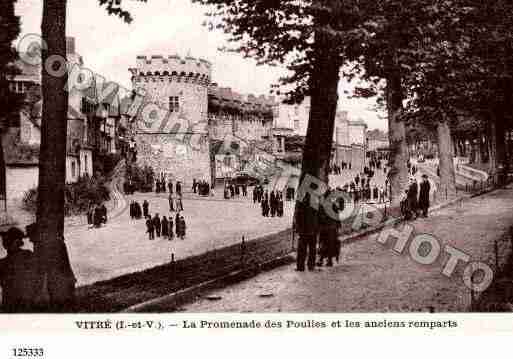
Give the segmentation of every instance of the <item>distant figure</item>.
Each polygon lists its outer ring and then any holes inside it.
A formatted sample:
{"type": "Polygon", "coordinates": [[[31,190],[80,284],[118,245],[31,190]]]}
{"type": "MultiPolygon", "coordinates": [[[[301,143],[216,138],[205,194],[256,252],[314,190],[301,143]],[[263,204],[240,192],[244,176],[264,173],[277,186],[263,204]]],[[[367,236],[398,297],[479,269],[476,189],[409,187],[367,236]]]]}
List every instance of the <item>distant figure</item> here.
{"type": "Polygon", "coordinates": [[[99,205],[95,206],[93,217],[93,223],[95,228],[100,228],[103,221],[103,214],[101,209],[99,205]]]}
{"type": "Polygon", "coordinates": [[[93,204],[91,202],[88,207],[87,216],[87,222],[89,227],[91,227],[93,226],[94,216],[94,210],[95,208],[93,204]]]}
{"type": "Polygon", "coordinates": [[[22,250],[24,234],[20,229],[13,227],[6,232],[2,233],[2,244],[7,252],[7,256],[0,260],[0,285],[2,289],[2,304],[1,308],[3,312],[12,313],[17,313],[30,312],[36,309],[36,301],[42,290],[43,279],[38,270],[37,260],[32,251],[24,249],[22,250]]]}
{"type": "Polygon", "coordinates": [[[153,219],[153,225],[155,229],[156,235],[158,237],[160,237],[161,233],[161,221],[158,213],[156,213],[153,219]]]}
{"type": "Polygon", "coordinates": [[[105,224],[107,223],[107,209],[104,203],[102,203],[100,207],[101,219],[102,223],[105,224]]]}
{"type": "Polygon", "coordinates": [[[180,217],[181,225],[181,230],[182,238],[181,237],[182,241],[185,237],[186,235],[186,224],[185,220],[183,216],[180,217]]]}
{"type": "Polygon", "coordinates": [[[149,236],[149,240],[154,240],[155,238],[155,230],[152,219],[149,214],[146,218],[147,218],[146,222],[147,232],[149,236]]]}
{"type": "Polygon", "coordinates": [[[182,199],[183,198],[179,197],[176,200],[176,205],[177,211],[183,211],[184,209],[182,199]]]}
{"type": "Polygon", "coordinates": [[[174,212],[175,210],[174,201],[175,203],[174,198],[172,192],[169,195],[168,199],[169,205],[169,210],[170,212],[174,212]]]}
{"type": "Polygon", "coordinates": [[[170,215],[168,223],[168,238],[169,240],[173,240],[174,236],[174,226],[173,219],[170,215]]]}
{"type": "Polygon", "coordinates": [[[269,216],[269,210],[270,210],[269,206],[269,202],[267,198],[268,197],[264,197],[264,198],[261,203],[262,215],[262,216],[267,217],[269,216]]]}
{"type": "Polygon", "coordinates": [[[420,185],[419,197],[418,204],[419,208],[422,212],[422,217],[427,217],[430,204],[430,200],[429,196],[430,192],[430,184],[427,175],[423,174],[421,179],[423,179],[420,185]]]}
{"type": "Polygon", "coordinates": [[[143,215],[145,218],[149,216],[149,204],[147,200],[144,200],[142,207],[143,207],[143,215]]]}
{"type": "Polygon", "coordinates": [[[176,184],[176,193],[180,198],[182,195],[182,186],[180,181],[177,181],[176,184]]]}
{"type": "Polygon", "coordinates": [[[141,206],[136,200],[135,205],[135,218],[137,219],[141,219],[142,215],[142,211],[141,206]]]}
{"type": "Polygon", "coordinates": [[[417,202],[418,192],[418,185],[414,177],[410,177],[410,184],[408,190],[407,196],[409,209],[415,217],[416,219],[418,216],[418,206],[417,202]]]}
{"type": "Polygon", "coordinates": [[[186,226],[185,221],[183,216],[179,216],[177,219],[176,228],[176,234],[178,239],[184,240],[186,233],[186,226]]]}
{"type": "Polygon", "coordinates": [[[164,239],[169,237],[169,224],[168,220],[166,216],[163,216],[161,223],[161,226],[162,236],[164,239]]]}

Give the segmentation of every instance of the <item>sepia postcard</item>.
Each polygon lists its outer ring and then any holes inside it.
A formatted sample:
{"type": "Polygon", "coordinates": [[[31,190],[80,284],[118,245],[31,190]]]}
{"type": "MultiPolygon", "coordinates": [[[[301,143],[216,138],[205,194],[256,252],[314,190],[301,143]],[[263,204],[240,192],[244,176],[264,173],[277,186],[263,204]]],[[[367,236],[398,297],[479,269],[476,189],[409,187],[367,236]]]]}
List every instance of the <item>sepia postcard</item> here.
{"type": "MultiPolygon", "coordinates": [[[[69,358],[70,352],[58,352],[59,342],[30,339],[38,335],[76,335],[79,339],[99,334],[105,339],[147,335],[166,340],[189,336],[187,347],[210,353],[211,333],[250,333],[263,341],[277,333],[297,335],[296,343],[314,333],[330,335],[433,334],[443,337],[454,334],[511,333],[513,301],[513,4],[503,0],[279,0],[0,0],[0,343],[0,358],[69,358]]],[[[114,353],[83,347],[73,357],[115,357],[114,353]]],[[[123,358],[161,357],[124,346],[123,358]]]]}

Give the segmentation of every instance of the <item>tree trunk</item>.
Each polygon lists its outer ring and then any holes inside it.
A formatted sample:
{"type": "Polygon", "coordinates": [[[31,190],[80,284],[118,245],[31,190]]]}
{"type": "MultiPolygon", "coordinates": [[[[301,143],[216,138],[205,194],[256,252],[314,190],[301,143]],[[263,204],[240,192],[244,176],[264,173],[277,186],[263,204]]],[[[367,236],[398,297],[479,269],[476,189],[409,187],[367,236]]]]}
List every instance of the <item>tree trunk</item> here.
{"type": "MultiPolygon", "coordinates": [[[[305,177],[310,176],[328,185],[328,178],[335,118],[338,100],[338,89],[340,66],[338,62],[338,54],[331,52],[329,35],[320,32],[315,35],[315,54],[314,65],[310,80],[310,89],[311,105],[307,130],[303,152],[300,180],[300,186],[304,183],[305,177]]],[[[318,218],[314,215],[318,212],[305,209],[298,201],[295,210],[295,216],[298,233],[316,236],[319,231],[318,218]]]]}
{"type": "Polygon", "coordinates": [[[406,188],[408,181],[408,175],[407,162],[409,158],[407,146],[405,124],[399,117],[403,109],[402,100],[403,102],[403,94],[401,82],[401,77],[399,71],[393,69],[388,71],[386,91],[390,150],[391,166],[389,173],[389,177],[392,203],[397,205],[400,201],[403,193],[406,188]]]}
{"type": "MultiPolygon", "coordinates": [[[[63,236],[64,228],[64,203],[67,121],[68,93],[64,90],[67,80],[67,73],[62,76],[51,75],[43,65],[42,72],[42,84],[43,106],[40,155],[39,160],[39,188],[38,197],[37,220],[39,231],[39,240],[35,247],[35,251],[41,260],[41,268],[45,275],[49,301],[49,311],[69,311],[73,300],[75,282],[63,236]]],[[[65,34],[66,12],[66,0],[45,0],[43,5],[42,36],[47,45],[42,54],[43,64],[49,56],[58,56],[62,59],[66,60],[66,39],[65,34]]],[[[53,67],[54,72],[59,68],[53,67]]]]}
{"type": "Polygon", "coordinates": [[[495,121],[493,117],[487,122],[488,140],[488,148],[489,168],[489,172],[493,175],[495,174],[497,166],[496,143],[496,136],[495,121]]]}
{"type": "Polygon", "coordinates": [[[475,149],[475,163],[477,164],[481,164],[482,162],[481,143],[481,139],[479,134],[477,140],[473,141],[473,142],[475,149]]]}
{"type": "Polygon", "coordinates": [[[481,160],[481,163],[485,163],[486,161],[486,155],[487,155],[485,139],[484,138],[484,133],[481,131],[480,130],[479,137],[479,148],[481,160]]]}
{"type": "Polygon", "coordinates": [[[455,175],[453,158],[451,150],[452,146],[451,141],[450,128],[445,118],[437,124],[437,131],[439,150],[440,188],[442,198],[450,198],[456,195],[455,175]]]}
{"type": "Polygon", "coordinates": [[[507,169],[506,153],[506,149],[505,132],[506,132],[505,125],[505,119],[502,117],[496,117],[495,129],[496,137],[496,167],[499,168],[507,169]]]}

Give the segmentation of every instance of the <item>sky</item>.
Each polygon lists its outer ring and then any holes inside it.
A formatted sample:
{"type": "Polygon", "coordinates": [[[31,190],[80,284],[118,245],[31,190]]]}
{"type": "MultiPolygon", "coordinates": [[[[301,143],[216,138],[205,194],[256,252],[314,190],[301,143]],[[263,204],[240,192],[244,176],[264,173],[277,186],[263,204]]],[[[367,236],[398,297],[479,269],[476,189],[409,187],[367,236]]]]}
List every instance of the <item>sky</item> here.
{"type": "MultiPolygon", "coordinates": [[[[219,52],[218,48],[227,45],[227,36],[218,31],[210,31],[202,25],[205,20],[205,8],[188,0],[149,0],[146,4],[133,0],[123,0],[123,7],[129,9],[135,21],[128,25],[116,17],[108,15],[104,8],[99,7],[97,0],[68,0],[67,35],[76,37],[76,50],[83,58],[86,67],[130,89],[130,76],[128,68],[135,66],[136,55],[168,55],[177,54],[184,56],[188,54],[209,60],[213,63],[212,81],[223,87],[230,87],[237,92],[269,95],[271,86],[284,74],[284,69],[256,65],[255,60],[243,59],[241,55],[219,52]]],[[[353,87],[342,79],[339,88],[339,109],[348,111],[351,119],[363,119],[370,129],[378,128],[387,131],[386,120],[379,117],[374,108],[376,102],[372,99],[348,99],[344,91],[353,87]]],[[[18,0],[16,10],[21,19],[22,32],[20,38],[29,33],[39,34],[42,14],[42,0],[18,0]]]]}

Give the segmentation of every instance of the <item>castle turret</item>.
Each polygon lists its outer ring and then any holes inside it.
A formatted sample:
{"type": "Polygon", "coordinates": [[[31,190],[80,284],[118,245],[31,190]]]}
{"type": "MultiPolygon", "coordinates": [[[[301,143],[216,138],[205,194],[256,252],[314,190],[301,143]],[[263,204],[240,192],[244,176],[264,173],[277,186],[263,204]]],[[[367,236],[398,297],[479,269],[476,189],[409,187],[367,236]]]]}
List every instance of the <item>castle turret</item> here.
{"type": "Polygon", "coordinates": [[[192,124],[207,121],[208,101],[208,87],[210,87],[212,66],[209,61],[188,56],[184,58],[174,55],[165,57],[161,55],[154,55],[150,56],[136,56],[136,67],[128,69],[132,75],[132,84],[134,89],[145,89],[147,99],[169,112],[171,120],[178,117],[192,124]]]}

